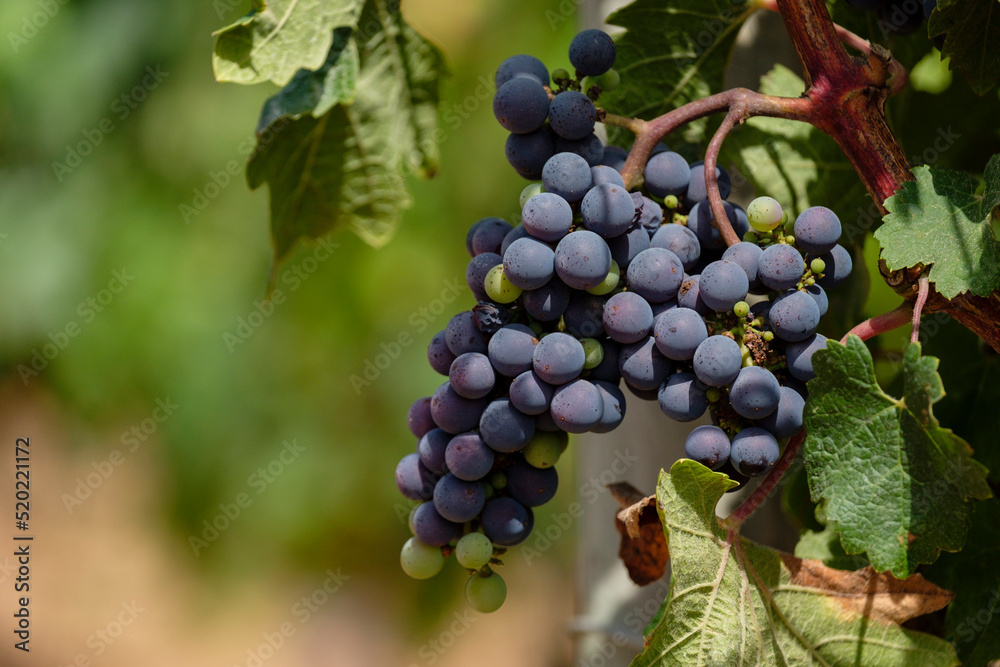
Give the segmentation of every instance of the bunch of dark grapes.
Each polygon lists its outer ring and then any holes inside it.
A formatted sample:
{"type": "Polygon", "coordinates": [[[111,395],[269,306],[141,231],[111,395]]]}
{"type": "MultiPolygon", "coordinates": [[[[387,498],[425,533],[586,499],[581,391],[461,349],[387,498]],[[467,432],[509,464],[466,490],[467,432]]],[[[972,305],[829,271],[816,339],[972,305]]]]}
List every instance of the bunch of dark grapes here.
{"type": "Polygon", "coordinates": [[[909,34],[920,28],[924,21],[929,20],[930,15],[937,5],[937,0],[846,0],[847,4],[856,9],[864,11],[875,12],[878,19],[878,25],[886,35],[896,34],[901,35],[909,34]]]}
{"type": "MultiPolygon", "coordinates": [[[[586,84],[613,71],[614,44],[605,33],[588,29],[573,39],[569,55],[577,77],[559,71],[555,89],[543,64],[529,56],[514,56],[500,65],[495,110],[498,120],[513,132],[506,145],[512,166],[532,182],[521,194],[522,220],[516,227],[499,218],[482,218],[469,229],[467,283],[479,303],[454,317],[429,345],[428,362],[447,379],[432,396],[414,402],[407,421],[419,444],[396,467],[397,487],[416,504],[409,519],[413,535],[400,554],[404,571],[417,578],[433,577],[452,553],[471,575],[466,590],[468,602],[482,612],[500,608],[507,587],[495,570],[506,550],[526,540],[533,528],[533,509],[552,499],[558,485],[555,465],[573,433],[612,431],[622,422],[627,408],[623,386],[638,399],[656,401],[665,414],[678,421],[693,421],[708,412],[714,424],[693,428],[685,443],[686,456],[741,481],[767,473],[778,460],[783,443],[801,431],[807,381],[813,376],[810,356],[826,342],[815,330],[827,308],[826,289],[844,282],[851,270],[851,256],[838,242],[841,224],[831,210],[814,206],[791,221],[776,200],[760,196],[746,208],[722,202],[732,228],[743,241],[727,248],[714,222],[707,198],[704,163],[692,163],[661,144],[645,165],[643,191],[628,192],[620,172],[628,155],[623,149],[603,146],[593,133],[596,111],[589,96],[573,96],[581,87],[599,95],[600,83],[586,84]],[[593,141],[595,146],[557,147],[561,141],[593,141]]],[[[724,200],[731,189],[728,173],[717,167],[718,188],[724,200]]]]}

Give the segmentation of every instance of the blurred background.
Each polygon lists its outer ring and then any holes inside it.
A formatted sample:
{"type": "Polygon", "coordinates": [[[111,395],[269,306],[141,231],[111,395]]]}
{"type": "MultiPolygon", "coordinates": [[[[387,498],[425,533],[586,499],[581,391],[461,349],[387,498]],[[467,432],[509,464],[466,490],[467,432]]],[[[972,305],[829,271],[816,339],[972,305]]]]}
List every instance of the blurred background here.
{"type": "MultiPolygon", "coordinates": [[[[394,488],[393,468],[415,446],[404,419],[408,405],[440,384],[424,357],[427,342],[471,297],[465,285],[465,229],[479,217],[515,217],[522,182],[505,163],[504,134],[490,111],[495,66],[512,53],[531,52],[552,67],[567,66],[566,46],[582,21],[576,2],[407,0],[402,6],[412,25],[444,49],[453,73],[443,84],[441,172],[433,181],[411,181],[415,203],[392,243],[377,252],[347,233],[334,236],[334,246],[299,247],[279,280],[284,302],[262,306],[270,256],[266,189],[250,193],[241,175],[262,102],[277,89],[214,83],[211,67],[212,31],[243,15],[246,2],[133,2],[126,0],[4,0],[0,13],[0,256],[0,378],[1,514],[13,511],[12,457],[15,438],[30,437],[32,495],[31,654],[13,650],[9,638],[16,561],[7,528],[0,532],[0,666],[310,665],[570,665],[570,620],[577,608],[572,574],[577,525],[550,531],[537,556],[514,557],[505,571],[510,593],[506,605],[488,619],[467,609],[461,592],[465,577],[453,563],[432,582],[411,582],[397,568],[409,507],[394,488]]],[[[569,454],[560,469],[567,482],[535,528],[542,535],[585,487],[569,454]]],[[[898,301],[882,286],[868,307],[883,312],[898,301]]],[[[611,527],[604,504],[585,519],[611,527]]],[[[656,467],[641,471],[648,489],[656,467]]]]}

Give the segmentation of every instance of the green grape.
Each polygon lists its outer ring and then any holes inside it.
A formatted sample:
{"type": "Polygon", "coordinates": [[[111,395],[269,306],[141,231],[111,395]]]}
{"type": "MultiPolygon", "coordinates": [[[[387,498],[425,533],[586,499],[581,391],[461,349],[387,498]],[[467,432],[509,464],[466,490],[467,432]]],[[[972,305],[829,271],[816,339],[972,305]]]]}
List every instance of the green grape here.
{"type": "Polygon", "coordinates": [[[493,554],[493,544],[484,534],[476,532],[467,534],[458,541],[455,550],[456,559],[463,567],[474,570],[478,570],[488,564],[493,554]]]}
{"type": "Polygon", "coordinates": [[[784,237],[784,241],[786,244],[794,246],[795,242],[795,237],[789,234],[784,237]]]}
{"type": "Polygon", "coordinates": [[[507,483],[506,475],[502,472],[497,472],[490,477],[489,482],[492,487],[496,490],[501,490],[506,487],[507,483]]]}
{"type": "Polygon", "coordinates": [[[810,270],[814,273],[821,274],[825,271],[826,267],[825,261],[820,258],[813,258],[810,263],[810,270]]]}
{"type": "Polygon", "coordinates": [[[505,274],[503,265],[499,264],[491,269],[487,274],[484,283],[485,290],[490,299],[498,303],[507,304],[516,300],[521,294],[521,289],[512,284],[505,274]]]}
{"type": "Polygon", "coordinates": [[[564,432],[545,432],[536,430],[535,435],[522,451],[525,461],[530,465],[536,468],[548,468],[554,466],[568,445],[568,435],[564,432]]]}
{"type": "Polygon", "coordinates": [[[578,340],[584,348],[585,356],[584,369],[592,369],[596,367],[603,361],[604,355],[603,347],[600,342],[592,338],[583,338],[578,340]]]}
{"type": "Polygon", "coordinates": [[[756,243],[761,239],[756,232],[749,231],[744,234],[743,240],[750,243],[756,243]]]}
{"type": "Polygon", "coordinates": [[[620,280],[620,269],[616,261],[612,261],[611,267],[607,276],[601,283],[587,290],[588,293],[596,295],[604,295],[609,293],[615,289],[618,285],[620,280]]]}
{"type": "Polygon", "coordinates": [[[705,391],[706,398],[710,403],[714,403],[719,401],[722,396],[722,391],[718,388],[712,387],[705,391]]]}
{"type": "Polygon", "coordinates": [[[500,576],[494,572],[490,572],[487,576],[476,575],[470,578],[466,586],[466,599],[472,608],[482,613],[491,613],[499,609],[505,600],[507,592],[506,584],[500,576]]]}
{"type": "Polygon", "coordinates": [[[749,223],[752,228],[760,232],[764,232],[772,230],[781,224],[783,216],[782,208],[779,202],[771,197],[763,196],[755,199],[747,206],[746,212],[749,223]]]}
{"type": "Polygon", "coordinates": [[[401,567],[408,576],[415,579],[429,579],[441,571],[445,559],[440,549],[422,543],[415,537],[411,537],[403,546],[400,556],[401,567]]]}
{"type": "Polygon", "coordinates": [[[771,342],[774,338],[774,334],[770,331],[767,331],[762,334],[763,339],[767,342],[771,342]]]}
{"type": "Polygon", "coordinates": [[[742,318],[746,317],[749,314],[750,310],[749,304],[744,301],[738,301],[734,306],[733,311],[736,316],[742,318]]]}
{"type": "Polygon", "coordinates": [[[551,74],[552,80],[557,83],[562,83],[570,80],[570,73],[564,68],[558,68],[553,70],[551,74]]]}
{"type": "Polygon", "coordinates": [[[542,184],[540,183],[531,183],[523,189],[520,195],[520,205],[522,209],[531,198],[543,191],[542,184]]]}
{"type": "Polygon", "coordinates": [[[665,207],[669,209],[675,209],[679,207],[680,203],[678,197],[675,195],[669,195],[664,198],[663,202],[665,207]]]}
{"type": "Polygon", "coordinates": [[[609,92],[615,90],[620,85],[621,79],[620,75],[614,68],[599,76],[595,77],[585,77],[581,83],[581,89],[586,93],[591,87],[596,86],[600,89],[600,92],[609,92]]]}

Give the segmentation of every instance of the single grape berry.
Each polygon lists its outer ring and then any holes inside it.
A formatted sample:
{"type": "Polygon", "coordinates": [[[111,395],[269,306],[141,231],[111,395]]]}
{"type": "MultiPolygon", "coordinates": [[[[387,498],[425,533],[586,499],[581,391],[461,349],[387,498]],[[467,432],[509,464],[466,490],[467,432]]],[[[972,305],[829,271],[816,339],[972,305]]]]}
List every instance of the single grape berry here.
{"type": "Polygon", "coordinates": [[[742,474],[750,476],[760,476],[766,474],[774,465],[780,454],[779,446],[774,436],[763,428],[757,427],[749,427],[739,432],[733,439],[731,446],[730,459],[735,468],[742,474]]]}
{"type": "Polygon", "coordinates": [[[493,100],[493,108],[496,119],[507,131],[519,134],[531,133],[542,128],[549,111],[549,98],[541,83],[530,77],[515,77],[500,86],[493,100]]]}
{"type": "Polygon", "coordinates": [[[616,49],[613,41],[609,35],[602,30],[594,29],[588,29],[577,34],[570,43],[569,52],[569,59],[574,68],[581,74],[585,76],[598,76],[603,74],[613,67],[616,56],[616,49]]]}
{"type": "Polygon", "coordinates": [[[690,458],[714,470],[718,470],[729,460],[730,452],[730,441],[728,435],[721,429],[715,426],[703,425],[695,428],[688,435],[685,442],[685,455],[690,458]]]}
{"type": "Polygon", "coordinates": [[[537,58],[529,55],[522,54],[511,56],[502,62],[495,76],[495,87],[499,88],[510,80],[516,77],[530,77],[542,85],[549,85],[549,73],[543,62],[537,58]]]}
{"type": "Polygon", "coordinates": [[[557,135],[566,139],[575,140],[583,139],[593,131],[596,120],[596,110],[592,101],[584,94],[574,91],[566,91],[555,96],[549,104],[548,115],[550,126],[557,135]]]}

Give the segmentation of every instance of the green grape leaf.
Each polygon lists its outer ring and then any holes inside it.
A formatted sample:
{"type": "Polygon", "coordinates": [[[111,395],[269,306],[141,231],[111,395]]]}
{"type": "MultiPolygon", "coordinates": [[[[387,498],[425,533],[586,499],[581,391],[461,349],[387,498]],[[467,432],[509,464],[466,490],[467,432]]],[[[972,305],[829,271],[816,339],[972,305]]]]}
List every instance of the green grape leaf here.
{"type": "Polygon", "coordinates": [[[920,343],[908,345],[902,361],[903,395],[899,400],[884,393],[877,383],[872,356],[860,338],[849,336],[846,346],[829,340],[826,349],[817,351],[811,360],[817,376],[808,383],[810,397],[803,415],[807,436],[802,448],[812,497],[823,504],[829,521],[836,522],[846,554],[866,553],[876,571],[888,570],[898,577],[908,577],[920,563],[934,562],[941,550],[956,551],[962,548],[970,520],[971,500],[991,497],[984,467],[971,458],[971,447],[949,430],[941,427],[931,411],[944,394],[935,357],[922,357],[920,343]]]}
{"type": "Polygon", "coordinates": [[[973,90],[979,95],[987,93],[1000,80],[1000,0],[940,0],[930,18],[928,28],[930,36],[945,35],[942,56],[950,59],[950,67],[964,74],[973,90]]]}
{"type": "Polygon", "coordinates": [[[956,594],[948,609],[945,624],[945,632],[955,646],[964,667],[986,667],[991,661],[1000,659],[1000,571],[996,566],[1000,553],[1000,501],[992,499],[978,505],[973,517],[968,542],[963,550],[955,554],[945,554],[932,566],[926,569],[926,576],[937,584],[946,586],[956,594]]]}
{"type": "Polygon", "coordinates": [[[930,265],[929,279],[944,297],[950,299],[967,290],[978,296],[986,296],[1000,288],[1000,242],[993,236],[988,219],[1000,193],[1000,179],[996,175],[997,164],[995,155],[991,162],[991,180],[984,195],[976,195],[979,181],[974,175],[945,168],[916,167],[912,171],[917,180],[905,182],[899,190],[884,203],[888,213],[875,235],[882,248],[882,257],[892,271],[919,265],[930,265]]]}
{"type": "Polygon", "coordinates": [[[985,183],[983,201],[983,213],[987,216],[992,213],[996,213],[995,209],[1000,205],[1000,154],[993,156],[988,162],[984,174],[984,179],[985,183]]]}
{"type": "Polygon", "coordinates": [[[803,532],[795,548],[795,556],[805,559],[819,560],[829,567],[844,570],[857,570],[870,564],[863,556],[847,554],[841,543],[839,534],[833,522],[829,522],[822,531],[807,530],[803,532]]]}
{"type": "MultiPolygon", "coordinates": [[[[621,84],[613,91],[602,93],[601,104],[608,111],[625,116],[651,119],[682,105],[722,90],[724,74],[739,28],[755,8],[746,0],[672,0],[668,3],[655,0],[638,0],[610,15],[606,22],[625,28],[626,32],[616,40],[617,54],[615,68],[621,75],[621,84]]],[[[688,142],[697,143],[703,138],[705,122],[690,124],[683,134],[688,142]]],[[[632,141],[631,134],[609,126],[610,139],[625,146],[632,141]]]]}
{"type": "Polygon", "coordinates": [[[315,70],[322,66],[331,48],[333,29],[339,27],[355,27],[363,3],[359,0],[269,0],[265,2],[254,0],[251,13],[233,24],[217,31],[213,57],[213,68],[217,80],[245,84],[255,84],[269,80],[283,87],[299,69],[315,70]]]}
{"type": "Polygon", "coordinates": [[[357,31],[348,39],[338,30],[327,61],[319,70],[298,72],[289,85],[265,104],[258,130],[258,145],[247,167],[247,181],[253,190],[267,182],[271,197],[271,230],[276,262],[281,260],[301,237],[317,238],[341,226],[351,228],[372,246],[381,246],[392,236],[403,210],[412,204],[404,179],[410,171],[432,176],[437,166],[437,129],[438,83],[445,66],[440,52],[405,23],[398,11],[382,0],[370,0],[359,22],[366,32],[357,31]]]}
{"type": "Polygon", "coordinates": [[[661,617],[646,640],[646,650],[631,663],[633,667],[819,666],[828,667],[941,667],[959,665],[953,648],[942,639],[899,627],[904,621],[940,608],[950,602],[951,594],[917,575],[902,581],[866,568],[849,573],[754,544],[724,527],[715,514],[716,503],[735,482],[693,461],[681,459],[659,477],[657,496],[671,555],[671,588],[661,617]]]}
{"type": "MultiPolygon", "coordinates": [[[[820,204],[840,213],[853,212],[866,196],[865,189],[849,161],[833,140],[810,124],[776,118],[754,117],[731,133],[723,146],[726,162],[733,162],[750,177],[758,192],[776,198],[793,217],[805,209],[820,204]]],[[[777,65],[761,79],[760,92],[770,95],[795,98],[805,91],[805,83],[798,74],[781,65],[777,65]]],[[[844,239],[852,244],[863,236],[868,227],[853,225],[844,229],[844,239]]]]}

